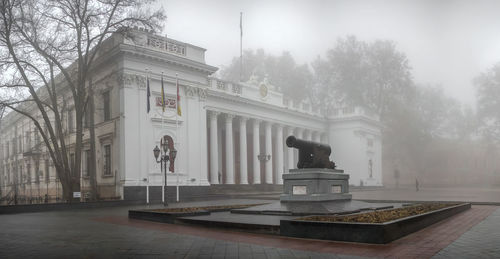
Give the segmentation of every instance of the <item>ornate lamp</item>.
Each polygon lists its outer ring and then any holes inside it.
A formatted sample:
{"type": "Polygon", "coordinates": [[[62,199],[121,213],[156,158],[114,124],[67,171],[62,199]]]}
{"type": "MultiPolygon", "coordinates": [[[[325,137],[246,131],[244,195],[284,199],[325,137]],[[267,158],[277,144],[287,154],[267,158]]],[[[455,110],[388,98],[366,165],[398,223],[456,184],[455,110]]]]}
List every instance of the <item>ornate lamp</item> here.
{"type": "Polygon", "coordinates": [[[171,162],[174,161],[175,161],[176,156],[177,152],[176,148],[175,150],[174,148],[171,152],[171,162]]]}
{"type": "Polygon", "coordinates": [[[164,153],[167,153],[168,149],[168,140],[165,135],[163,138],[163,141],[161,141],[161,144],[160,144],[162,148],[164,153]]]}
{"type": "Polygon", "coordinates": [[[156,146],[153,150],[155,159],[156,159],[157,162],[158,160],[158,158],[160,154],[160,150],[158,146],[156,146]]]}

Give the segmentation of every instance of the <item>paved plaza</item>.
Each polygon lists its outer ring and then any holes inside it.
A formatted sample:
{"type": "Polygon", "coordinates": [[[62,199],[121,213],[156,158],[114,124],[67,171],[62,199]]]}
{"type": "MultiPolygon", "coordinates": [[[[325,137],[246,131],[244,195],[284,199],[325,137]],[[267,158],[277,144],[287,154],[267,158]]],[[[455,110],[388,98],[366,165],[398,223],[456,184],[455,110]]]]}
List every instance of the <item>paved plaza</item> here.
{"type": "MultiPolygon", "coordinates": [[[[194,226],[175,225],[128,219],[127,214],[129,209],[147,208],[144,206],[136,206],[18,214],[0,215],[0,258],[187,258],[496,258],[500,257],[500,206],[473,205],[471,209],[386,245],[377,245],[290,238],[266,234],[247,233],[194,226]]],[[[228,199],[208,201],[173,203],[169,207],[180,207],[204,205],[252,204],[270,201],[253,199],[228,199]]],[[[161,207],[161,205],[154,205],[149,208],[161,207]]]]}
{"type": "Polygon", "coordinates": [[[378,200],[421,201],[456,201],[479,202],[483,202],[500,203],[500,187],[424,187],[420,187],[418,193],[415,189],[415,186],[409,186],[405,188],[374,188],[357,189],[351,190],[354,199],[378,200]]]}

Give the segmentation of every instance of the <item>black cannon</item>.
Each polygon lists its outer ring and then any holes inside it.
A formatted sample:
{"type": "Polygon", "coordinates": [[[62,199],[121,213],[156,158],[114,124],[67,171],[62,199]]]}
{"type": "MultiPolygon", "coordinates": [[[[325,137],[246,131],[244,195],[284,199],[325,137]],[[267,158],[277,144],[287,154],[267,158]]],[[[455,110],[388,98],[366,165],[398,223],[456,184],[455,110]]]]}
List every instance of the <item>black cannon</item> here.
{"type": "Polygon", "coordinates": [[[336,167],[335,163],[329,160],[329,156],[331,153],[331,148],[329,145],[298,139],[294,136],[289,136],[286,140],[287,146],[291,148],[297,148],[299,151],[299,159],[297,164],[297,168],[320,168],[335,169],[336,167]]]}

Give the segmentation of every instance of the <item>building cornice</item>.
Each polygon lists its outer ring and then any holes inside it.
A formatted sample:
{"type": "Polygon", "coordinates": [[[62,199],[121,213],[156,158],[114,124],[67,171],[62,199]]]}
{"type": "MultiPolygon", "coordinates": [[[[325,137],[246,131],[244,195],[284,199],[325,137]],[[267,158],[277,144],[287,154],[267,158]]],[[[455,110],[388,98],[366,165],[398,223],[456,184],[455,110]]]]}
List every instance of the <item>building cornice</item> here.
{"type": "Polygon", "coordinates": [[[332,123],[349,122],[353,122],[360,121],[364,122],[373,126],[382,128],[383,126],[384,125],[380,122],[371,118],[369,118],[365,116],[356,115],[354,116],[344,117],[332,118],[328,118],[328,122],[332,123]]]}
{"type": "MultiPolygon", "coordinates": [[[[235,103],[242,103],[255,106],[261,108],[287,114],[293,116],[299,117],[305,120],[312,120],[323,125],[326,128],[326,118],[311,114],[301,113],[300,112],[283,107],[278,106],[241,97],[242,96],[235,96],[222,92],[212,90],[208,89],[208,96],[217,99],[221,99],[235,103]]],[[[276,122],[280,124],[287,125],[292,124],[287,121],[278,121],[274,118],[259,116],[257,116],[254,114],[238,111],[237,114],[251,118],[255,118],[263,120],[271,120],[276,122]]],[[[225,113],[234,113],[234,110],[225,109],[218,106],[211,106],[207,105],[206,108],[208,110],[212,110],[225,113]]],[[[303,127],[305,126],[297,123],[293,123],[293,126],[299,127],[303,127]]],[[[320,131],[326,130],[325,128],[316,130],[320,131]]]]}
{"type": "Polygon", "coordinates": [[[119,46],[120,51],[126,54],[132,55],[148,59],[153,60],[164,62],[204,73],[208,75],[215,73],[219,68],[212,66],[199,62],[188,59],[189,58],[180,57],[176,55],[168,53],[156,51],[148,48],[132,45],[122,43],[119,46]]]}

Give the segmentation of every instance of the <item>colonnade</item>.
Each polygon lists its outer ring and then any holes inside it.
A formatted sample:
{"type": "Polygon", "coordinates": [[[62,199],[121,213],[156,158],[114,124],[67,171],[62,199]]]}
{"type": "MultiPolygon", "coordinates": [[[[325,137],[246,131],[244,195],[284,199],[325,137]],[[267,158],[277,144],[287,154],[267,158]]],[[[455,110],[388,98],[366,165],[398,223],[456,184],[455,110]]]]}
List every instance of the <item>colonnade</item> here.
{"type": "Polygon", "coordinates": [[[297,150],[285,147],[284,139],[291,135],[295,135],[296,137],[317,142],[325,141],[325,133],[315,130],[309,129],[253,118],[215,111],[209,111],[209,141],[210,151],[208,155],[210,166],[210,183],[213,184],[282,184],[282,174],[291,168],[295,168],[297,160],[297,150]],[[233,122],[239,123],[239,139],[235,141],[233,129],[233,122]],[[239,177],[236,177],[236,172],[235,155],[239,156],[239,177]],[[264,139],[263,148],[261,148],[261,124],[263,127],[264,139]],[[252,135],[251,143],[247,143],[247,136],[250,132],[252,135]],[[235,144],[239,144],[239,154],[234,151],[235,144]],[[219,126],[219,121],[225,131],[224,137],[222,135],[222,130],[219,126]],[[224,148],[225,152],[222,152],[222,138],[224,138],[224,148]],[[222,178],[222,167],[225,167],[225,174],[222,178]],[[252,155],[248,154],[250,148],[252,155]],[[250,167],[253,172],[248,172],[250,167]],[[219,156],[224,156],[224,160],[219,156]],[[236,178],[240,179],[237,183],[236,178]],[[264,166],[260,167],[263,162],[264,166]]]}

